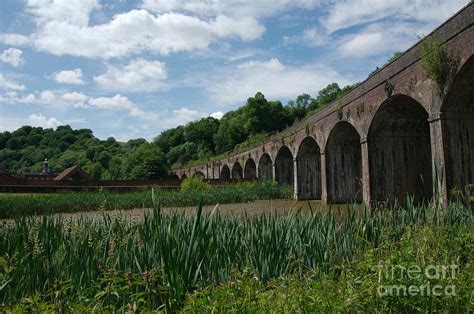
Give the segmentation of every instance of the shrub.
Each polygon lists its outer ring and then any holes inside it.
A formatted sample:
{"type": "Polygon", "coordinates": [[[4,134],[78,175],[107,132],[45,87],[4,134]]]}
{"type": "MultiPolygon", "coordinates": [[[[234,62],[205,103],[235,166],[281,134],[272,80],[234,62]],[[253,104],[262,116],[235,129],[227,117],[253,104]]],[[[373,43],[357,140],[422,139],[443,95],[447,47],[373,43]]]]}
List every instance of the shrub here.
{"type": "Polygon", "coordinates": [[[455,59],[450,55],[445,47],[440,42],[435,40],[431,41],[427,41],[425,40],[422,45],[421,51],[422,63],[423,67],[431,79],[436,82],[442,92],[448,79],[452,74],[455,70],[457,66],[455,59]]]}
{"type": "Polygon", "coordinates": [[[203,178],[199,176],[192,176],[183,180],[181,184],[181,190],[182,192],[189,191],[205,191],[209,189],[210,185],[206,182],[204,182],[203,178]]]}

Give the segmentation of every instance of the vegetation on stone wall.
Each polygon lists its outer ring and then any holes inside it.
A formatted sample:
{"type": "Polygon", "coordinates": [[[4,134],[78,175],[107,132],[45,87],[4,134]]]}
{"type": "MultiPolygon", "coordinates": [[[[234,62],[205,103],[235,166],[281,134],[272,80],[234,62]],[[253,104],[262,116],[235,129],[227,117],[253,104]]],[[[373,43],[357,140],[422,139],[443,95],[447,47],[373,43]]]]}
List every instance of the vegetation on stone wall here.
{"type": "Polygon", "coordinates": [[[425,40],[422,45],[421,53],[422,57],[422,64],[424,69],[432,80],[435,82],[443,93],[446,83],[449,78],[455,71],[457,67],[457,63],[455,59],[439,41],[435,40],[425,40]]]}

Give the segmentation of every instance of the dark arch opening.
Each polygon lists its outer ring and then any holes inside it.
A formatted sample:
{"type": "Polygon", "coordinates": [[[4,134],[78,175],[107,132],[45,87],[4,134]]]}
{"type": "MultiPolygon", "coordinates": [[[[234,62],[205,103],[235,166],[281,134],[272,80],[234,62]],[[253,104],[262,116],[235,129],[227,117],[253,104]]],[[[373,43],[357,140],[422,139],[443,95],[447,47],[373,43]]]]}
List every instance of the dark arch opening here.
{"type": "Polygon", "coordinates": [[[204,173],[200,171],[196,171],[194,174],[194,176],[204,177],[203,178],[205,177],[204,173]]]}
{"type": "Polygon", "coordinates": [[[246,161],[244,169],[244,177],[247,179],[256,179],[256,165],[253,159],[251,158],[250,158],[246,161]]]}
{"type": "Polygon", "coordinates": [[[221,170],[220,177],[220,179],[230,179],[230,171],[228,166],[226,165],[224,165],[221,170]]]}
{"type": "Polygon", "coordinates": [[[181,178],[181,180],[183,180],[187,178],[186,174],[183,174],[181,178]]]}
{"type": "Polygon", "coordinates": [[[258,176],[259,180],[264,180],[269,181],[273,180],[273,175],[272,162],[270,156],[266,153],[261,156],[261,157],[259,161],[258,170],[258,176]]]}
{"type": "Polygon", "coordinates": [[[431,156],[430,133],[428,119],[428,114],[418,102],[410,97],[403,95],[397,95],[387,100],[380,106],[373,119],[368,135],[369,165],[371,200],[384,201],[392,203],[405,201],[408,196],[412,196],[416,202],[432,197],[432,180],[431,171],[432,167],[431,156]]]}
{"type": "Polygon", "coordinates": [[[232,179],[241,179],[243,173],[242,168],[239,162],[235,162],[232,169],[232,179]]]}
{"type": "Polygon", "coordinates": [[[297,156],[297,163],[298,193],[298,199],[321,199],[321,189],[320,148],[314,139],[310,137],[306,137],[300,145],[297,156]]]}
{"type": "Polygon", "coordinates": [[[275,172],[276,180],[280,185],[293,186],[294,182],[293,156],[291,152],[288,147],[282,146],[278,152],[277,156],[275,160],[275,172]]]}
{"type": "Polygon", "coordinates": [[[471,57],[464,65],[458,73],[445,99],[441,110],[443,119],[444,152],[445,160],[447,190],[451,191],[454,189],[463,189],[470,184],[474,184],[474,57],[471,57]]]}
{"type": "Polygon", "coordinates": [[[327,192],[328,202],[335,203],[341,203],[362,202],[362,187],[361,183],[362,173],[360,137],[357,131],[350,123],[344,121],[336,124],[330,134],[326,146],[326,166],[327,192]]]}

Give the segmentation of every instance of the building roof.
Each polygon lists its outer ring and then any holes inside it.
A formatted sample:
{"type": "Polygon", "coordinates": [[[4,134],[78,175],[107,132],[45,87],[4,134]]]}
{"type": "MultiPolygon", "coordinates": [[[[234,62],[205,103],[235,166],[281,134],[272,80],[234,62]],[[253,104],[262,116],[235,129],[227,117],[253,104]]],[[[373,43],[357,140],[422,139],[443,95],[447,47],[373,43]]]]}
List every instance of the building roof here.
{"type": "Polygon", "coordinates": [[[5,173],[0,173],[0,185],[14,185],[18,184],[18,180],[19,181],[17,178],[5,173]]]}
{"type": "Polygon", "coordinates": [[[59,173],[56,177],[53,178],[53,180],[58,181],[72,180],[81,181],[92,181],[92,179],[83,169],[78,166],[74,166],[69,168],[68,168],[59,173]]]}
{"type": "Polygon", "coordinates": [[[24,173],[19,176],[19,178],[25,179],[44,180],[51,180],[58,175],[56,174],[58,173],[24,173]]]}

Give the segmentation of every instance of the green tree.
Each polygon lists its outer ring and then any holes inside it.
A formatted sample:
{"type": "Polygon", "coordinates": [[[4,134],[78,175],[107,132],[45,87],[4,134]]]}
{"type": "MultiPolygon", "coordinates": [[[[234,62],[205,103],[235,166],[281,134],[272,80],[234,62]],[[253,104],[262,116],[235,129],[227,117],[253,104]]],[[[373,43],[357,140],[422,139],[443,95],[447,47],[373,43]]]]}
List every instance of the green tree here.
{"type": "Polygon", "coordinates": [[[219,120],[211,117],[207,117],[193,122],[188,123],[184,128],[184,138],[186,142],[193,143],[201,147],[201,150],[204,150],[214,152],[214,146],[213,139],[214,135],[218,130],[219,124],[219,120]]]}
{"type": "Polygon", "coordinates": [[[102,175],[104,171],[104,169],[101,165],[100,163],[92,163],[94,164],[90,164],[85,167],[85,171],[95,180],[100,180],[102,179],[102,175]]]}
{"type": "Polygon", "coordinates": [[[109,165],[108,172],[110,177],[108,178],[115,180],[121,179],[123,177],[122,172],[122,159],[119,157],[115,156],[110,160],[109,165]]]}
{"type": "Polygon", "coordinates": [[[330,103],[339,97],[341,93],[341,89],[337,83],[331,83],[324,88],[320,90],[316,99],[320,107],[323,107],[330,103]]]}
{"type": "Polygon", "coordinates": [[[187,142],[183,144],[175,147],[174,147],[168,152],[167,157],[168,163],[171,165],[178,163],[176,164],[184,164],[189,161],[198,158],[197,151],[197,146],[193,143],[187,142]]]}
{"type": "Polygon", "coordinates": [[[166,175],[167,167],[165,156],[161,150],[155,146],[154,146],[149,143],[144,143],[138,147],[138,148],[127,155],[123,165],[123,176],[128,179],[157,179],[166,175]]]}
{"type": "Polygon", "coordinates": [[[97,158],[97,160],[104,168],[108,169],[109,167],[109,163],[112,158],[112,156],[108,151],[104,150],[105,151],[100,152],[97,158]]]}
{"type": "Polygon", "coordinates": [[[220,121],[219,129],[218,130],[214,137],[215,149],[216,153],[220,153],[232,150],[237,144],[243,142],[248,136],[246,130],[242,126],[244,122],[241,116],[241,112],[235,111],[231,111],[224,115],[220,121]]]}
{"type": "Polygon", "coordinates": [[[172,148],[181,145],[185,143],[185,139],[184,135],[185,127],[183,126],[178,126],[178,127],[164,131],[158,136],[154,140],[154,144],[157,145],[166,155],[170,150],[172,148]]]}

